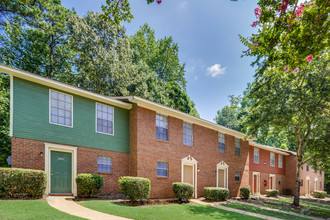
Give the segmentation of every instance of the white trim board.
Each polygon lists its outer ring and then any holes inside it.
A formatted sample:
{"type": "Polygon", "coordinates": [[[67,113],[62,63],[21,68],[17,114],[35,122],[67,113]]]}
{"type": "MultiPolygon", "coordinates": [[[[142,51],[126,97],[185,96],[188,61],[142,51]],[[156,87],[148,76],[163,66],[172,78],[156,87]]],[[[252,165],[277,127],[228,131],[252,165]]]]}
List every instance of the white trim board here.
{"type": "Polygon", "coordinates": [[[67,152],[72,153],[72,192],[74,196],[77,196],[77,186],[75,181],[77,174],[77,147],[75,147],[63,145],[49,143],[45,143],[45,171],[47,175],[47,179],[46,194],[47,196],[50,192],[51,182],[51,165],[50,167],[51,161],[51,151],[67,152]]]}
{"type": "Polygon", "coordinates": [[[13,134],[13,110],[14,94],[14,89],[13,85],[14,87],[13,77],[14,76],[10,75],[10,135],[12,138],[13,134]]]}

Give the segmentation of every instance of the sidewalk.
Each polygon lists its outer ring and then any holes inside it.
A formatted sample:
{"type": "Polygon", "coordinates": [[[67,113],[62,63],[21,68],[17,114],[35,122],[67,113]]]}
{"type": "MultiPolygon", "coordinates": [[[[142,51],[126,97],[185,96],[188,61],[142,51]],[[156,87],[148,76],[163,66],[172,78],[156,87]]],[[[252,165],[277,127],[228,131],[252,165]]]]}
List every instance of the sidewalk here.
{"type": "Polygon", "coordinates": [[[53,196],[48,196],[47,199],[48,204],[54,208],[66,213],[83,218],[87,219],[96,220],[128,220],[128,218],[121,217],[107,214],[92,210],[78,204],[73,201],[73,197],[53,196]]]}
{"type": "Polygon", "coordinates": [[[202,201],[198,199],[191,199],[191,202],[193,202],[197,204],[206,205],[216,208],[224,210],[233,212],[238,213],[255,217],[270,220],[279,220],[281,219],[269,216],[259,214],[245,211],[243,210],[236,209],[215,204],[202,201]]]}

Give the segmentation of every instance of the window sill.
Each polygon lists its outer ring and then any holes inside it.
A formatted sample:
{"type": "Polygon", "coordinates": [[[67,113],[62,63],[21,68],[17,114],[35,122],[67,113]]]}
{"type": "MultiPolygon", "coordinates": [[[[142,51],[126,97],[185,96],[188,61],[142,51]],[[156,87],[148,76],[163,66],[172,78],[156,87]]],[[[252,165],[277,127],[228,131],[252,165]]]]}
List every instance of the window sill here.
{"type": "Polygon", "coordinates": [[[193,146],[183,144],[185,145],[182,146],[186,147],[193,148],[193,146]]]}
{"type": "Polygon", "coordinates": [[[222,152],[218,151],[218,153],[225,154],[227,152],[222,152]]]}
{"type": "Polygon", "coordinates": [[[157,176],[157,179],[168,179],[170,177],[167,177],[157,176]]]}
{"type": "Polygon", "coordinates": [[[155,139],[159,142],[165,143],[169,143],[168,139],[167,141],[165,140],[157,139],[155,139]]]}
{"type": "Polygon", "coordinates": [[[102,175],[112,175],[114,173],[110,172],[97,172],[97,174],[102,175]]]}

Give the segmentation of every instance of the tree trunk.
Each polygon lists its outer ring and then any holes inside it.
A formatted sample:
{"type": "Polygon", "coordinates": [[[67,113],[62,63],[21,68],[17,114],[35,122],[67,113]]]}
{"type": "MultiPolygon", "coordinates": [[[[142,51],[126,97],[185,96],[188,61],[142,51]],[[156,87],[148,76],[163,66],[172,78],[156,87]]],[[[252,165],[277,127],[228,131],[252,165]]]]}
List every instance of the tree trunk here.
{"type": "Polygon", "coordinates": [[[54,39],[54,35],[51,35],[51,39],[50,50],[50,62],[49,77],[52,78],[53,78],[54,65],[53,56],[54,56],[53,53],[55,41],[54,39]]]}
{"type": "Polygon", "coordinates": [[[295,206],[299,206],[300,204],[300,194],[301,178],[301,168],[303,164],[302,165],[302,161],[301,159],[300,161],[298,157],[298,162],[297,170],[296,181],[294,197],[293,205],[295,206]]]}

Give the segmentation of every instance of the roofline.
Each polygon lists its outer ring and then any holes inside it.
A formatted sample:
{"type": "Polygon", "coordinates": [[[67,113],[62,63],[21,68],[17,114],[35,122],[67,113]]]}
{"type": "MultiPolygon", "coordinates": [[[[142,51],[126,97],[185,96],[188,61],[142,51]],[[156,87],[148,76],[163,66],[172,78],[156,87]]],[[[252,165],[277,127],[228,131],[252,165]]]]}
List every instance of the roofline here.
{"type": "Polygon", "coordinates": [[[196,117],[191,115],[174,109],[154,102],[135,96],[124,96],[120,97],[114,97],[114,99],[116,99],[126,101],[137,104],[139,106],[156,111],[158,113],[167,116],[172,116],[183,120],[186,122],[203,126],[222,133],[229,134],[236,137],[241,138],[243,139],[247,137],[244,133],[234,130],[204,119],[196,117]]]}
{"type": "Polygon", "coordinates": [[[47,86],[74,94],[101,102],[119,107],[126,109],[131,109],[133,105],[116,99],[114,99],[111,97],[107,97],[81,88],[52,79],[33,73],[25,71],[5,65],[1,64],[0,65],[0,72],[3,73],[19,78],[32,82],[47,86]]]}
{"type": "Polygon", "coordinates": [[[277,153],[282,155],[289,156],[289,154],[282,151],[282,149],[270,146],[259,144],[251,141],[251,142],[248,143],[252,146],[257,147],[258,147],[258,148],[266,150],[277,153]]]}

